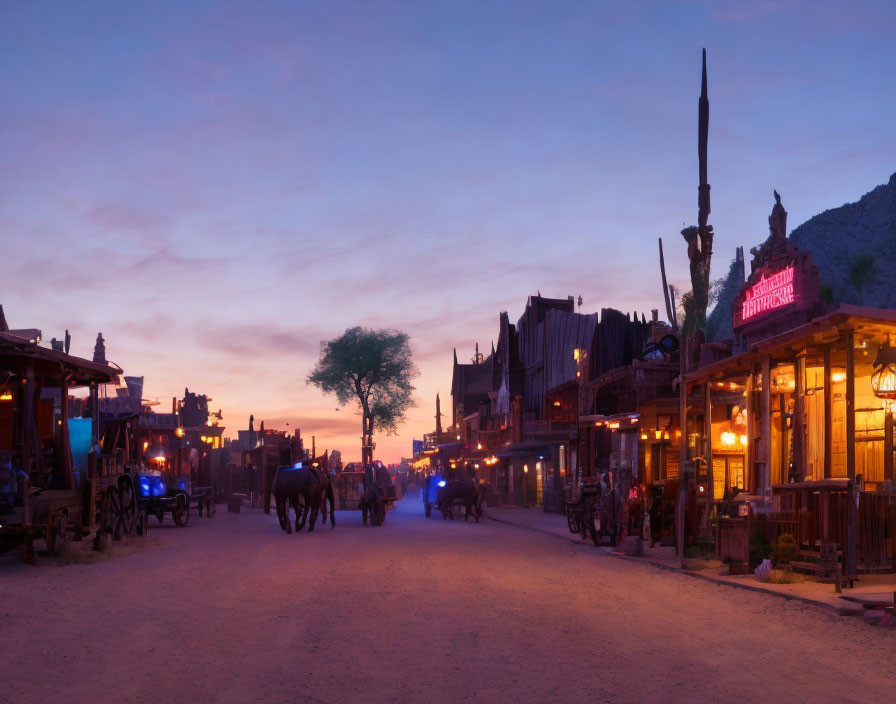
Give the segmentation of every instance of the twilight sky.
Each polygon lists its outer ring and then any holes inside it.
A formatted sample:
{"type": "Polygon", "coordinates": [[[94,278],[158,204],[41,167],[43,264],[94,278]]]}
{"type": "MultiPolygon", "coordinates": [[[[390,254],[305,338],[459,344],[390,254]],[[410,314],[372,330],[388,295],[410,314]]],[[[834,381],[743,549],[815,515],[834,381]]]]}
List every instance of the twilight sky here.
{"type": "Polygon", "coordinates": [[[89,358],[98,330],[107,338],[107,355],[129,374],[145,375],[145,394],[166,404],[186,387],[212,396],[230,432],[247,426],[249,412],[270,427],[301,427],[305,436],[354,460],[359,454],[360,417],[304,384],[320,344],[352,325],[401,328],[411,335],[422,375],[417,384],[419,404],[398,437],[378,436],[378,456],[388,462],[410,454],[411,440],[432,429],[435,391],[450,392],[452,347],[467,361],[477,340],[487,352],[503,309],[516,321],[529,294],[584,296],[583,312],[662,308],[655,238],[663,235],[671,282],[688,289],[682,224],[696,222],[696,140],[701,46],[708,49],[710,113],[709,175],[716,240],[713,276],[723,275],[737,245],[752,246],[765,238],[774,187],[782,194],[791,229],[822,210],[856,200],[895,171],[896,3],[812,0],[635,2],[410,2],[31,2],[7,0],[0,5],[0,234],[3,246],[0,298],[11,327],[40,327],[46,339],[72,330],[72,352],[89,358]]]}

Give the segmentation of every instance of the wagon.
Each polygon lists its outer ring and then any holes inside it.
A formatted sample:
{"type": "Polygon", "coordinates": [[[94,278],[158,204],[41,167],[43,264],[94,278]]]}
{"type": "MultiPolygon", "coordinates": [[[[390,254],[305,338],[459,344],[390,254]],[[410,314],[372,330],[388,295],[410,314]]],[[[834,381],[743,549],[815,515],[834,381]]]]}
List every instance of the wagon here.
{"type": "Polygon", "coordinates": [[[376,472],[376,479],[375,486],[369,486],[365,484],[365,471],[353,471],[360,463],[353,463],[349,465],[350,471],[344,471],[336,474],[334,482],[334,492],[337,498],[338,508],[342,510],[361,510],[365,492],[375,489],[369,509],[371,525],[380,525],[384,522],[387,511],[391,509],[398,498],[396,487],[393,485],[387,469],[379,462],[375,462],[376,472]]]}

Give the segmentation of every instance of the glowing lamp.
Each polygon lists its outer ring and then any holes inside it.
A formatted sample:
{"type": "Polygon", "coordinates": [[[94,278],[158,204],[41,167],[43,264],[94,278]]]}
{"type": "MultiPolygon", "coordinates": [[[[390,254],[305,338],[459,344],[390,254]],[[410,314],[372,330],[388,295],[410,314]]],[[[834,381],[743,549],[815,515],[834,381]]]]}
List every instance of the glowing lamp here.
{"type": "Polygon", "coordinates": [[[524,473],[528,473],[529,469],[527,464],[523,466],[523,469],[524,473]]]}
{"type": "Polygon", "coordinates": [[[728,447],[733,447],[736,441],[736,437],[734,433],[729,431],[721,433],[720,439],[723,446],[728,447]]]}
{"type": "Polygon", "coordinates": [[[175,435],[179,438],[183,438],[185,434],[185,432],[183,428],[182,427],[178,427],[175,431],[175,435]]]}
{"type": "Polygon", "coordinates": [[[658,430],[656,430],[654,434],[655,434],[655,439],[657,440],[661,440],[662,438],[662,431],[658,430]]]}
{"type": "Polygon", "coordinates": [[[561,402],[559,400],[556,400],[552,402],[554,407],[559,407],[561,406],[561,402]]]}
{"type": "Polygon", "coordinates": [[[646,432],[641,432],[640,436],[640,440],[647,440],[648,438],[648,436],[646,432]]]}
{"type": "Polygon", "coordinates": [[[748,437],[746,434],[742,434],[741,436],[740,434],[740,441],[742,445],[746,445],[748,441],[748,437]]]}
{"type": "Polygon", "coordinates": [[[881,345],[874,363],[875,369],[871,376],[872,391],[877,398],[896,399],[896,349],[892,348],[888,342],[881,345]]]}
{"type": "Polygon", "coordinates": [[[482,445],[481,443],[477,443],[477,450],[482,450],[482,445]]]}
{"type": "Polygon", "coordinates": [[[670,434],[667,430],[665,433],[664,431],[663,438],[665,440],[669,440],[670,438],[670,434]]]}
{"type": "Polygon", "coordinates": [[[12,399],[12,393],[10,392],[5,392],[1,394],[0,395],[0,401],[11,401],[12,399]]]}
{"type": "Polygon", "coordinates": [[[149,442],[148,441],[144,441],[143,446],[143,450],[145,451],[147,450],[149,446],[149,442]]]}
{"type": "Polygon", "coordinates": [[[831,379],[833,382],[838,383],[844,381],[846,377],[845,373],[841,372],[836,372],[832,374],[831,379]]]}

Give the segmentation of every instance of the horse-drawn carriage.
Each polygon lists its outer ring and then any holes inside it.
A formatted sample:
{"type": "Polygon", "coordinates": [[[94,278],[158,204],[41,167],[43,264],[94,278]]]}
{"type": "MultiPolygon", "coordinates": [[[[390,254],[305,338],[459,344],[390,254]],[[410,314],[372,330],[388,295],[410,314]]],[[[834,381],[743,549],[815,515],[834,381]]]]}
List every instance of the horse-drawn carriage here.
{"type": "Polygon", "coordinates": [[[459,469],[450,474],[436,473],[426,478],[422,494],[424,505],[424,513],[426,517],[431,517],[433,506],[442,513],[443,519],[466,519],[471,516],[478,522],[483,514],[482,509],[485,487],[471,476],[462,476],[459,469]]]}
{"type": "Polygon", "coordinates": [[[378,526],[383,524],[388,510],[392,508],[398,497],[397,492],[387,468],[378,460],[365,468],[359,463],[346,464],[346,470],[335,475],[335,486],[340,510],[362,510],[362,522],[366,525],[369,519],[371,525],[378,526]]]}
{"type": "Polygon", "coordinates": [[[580,488],[579,495],[576,499],[566,502],[566,514],[569,531],[574,534],[579,534],[583,540],[591,538],[595,546],[599,545],[604,534],[609,536],[611,544],[615,544],[617,531],[616,527],[614,494],[602,480],[583,483],[580,488]]]}

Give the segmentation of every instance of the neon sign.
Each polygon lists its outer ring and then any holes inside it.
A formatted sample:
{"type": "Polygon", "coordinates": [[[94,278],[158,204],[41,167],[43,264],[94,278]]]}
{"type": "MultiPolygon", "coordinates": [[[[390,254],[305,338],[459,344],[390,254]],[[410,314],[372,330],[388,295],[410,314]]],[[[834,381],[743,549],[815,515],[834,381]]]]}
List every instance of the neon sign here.
{"type": "Polygon", "coordinates": [[[794,302],[794,269],[792,265],[771,276],[763,278],[746,291],[742,306],[741,320],[745,321],[759,314],[782,307],[794,302]]]}

